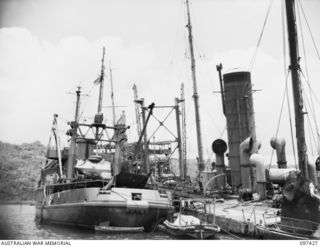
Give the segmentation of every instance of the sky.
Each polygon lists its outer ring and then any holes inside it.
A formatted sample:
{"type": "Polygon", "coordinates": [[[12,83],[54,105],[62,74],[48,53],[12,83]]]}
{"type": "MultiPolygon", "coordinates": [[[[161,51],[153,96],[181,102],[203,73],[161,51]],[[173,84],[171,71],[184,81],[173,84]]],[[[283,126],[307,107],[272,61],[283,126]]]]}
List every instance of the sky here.
{"type": "MultiPolygon", "coordinates": [[[[197,157],[196,138],[191,77],[186,25],[186,9],[184,1],[180,0],[0,0],[0,141],[18,144],[38,140],[44,144],[48,144],[54,112],[59,114],[58,123],[63,143],[67,146],[67,141],[64,137],[68,122],[74,118],[75,97],[73,93],[78,85],[82,86],[81,116],[83,121],[91,121],[96,112],[98,100],[98,87],[92,83],[98,77],[101,66],[102,47],[106,46],[106,76],[104,96],[104,113],[107,123],[111,124],[112,118],[110,94],[109,65],[111,63],[117,117],[125,110],[127,122],[131,127],[128,131],[129,142],[137,139],[132,86],[137,85],[139,98],[144,98],[147,106],[153,102],[157,105],[174,105],[174,97],[180,97],[181,82],[185,85],[188,158],[197,157]]],[[[261,32],[268,8],[272,4],[259,47],[253,65],[250,69],[254,93],[254,103],[257,138],[262,142],[261,152],[270,163],[271,149],[269,140],[276,133],[285,85],[284,58],[288,61],[288,55],[284,56],[282,10],[282,0],[192,0],[190,6],[194,40],[198,89],[200,100],[200,115],[205,158],[213,157],[211,147],[213,140],[220,138],[227,140],[225,128],[226,122],[222,112],[219,83],[216,65],[223,62],[223,73],[239,70],[248,71],[261,32]]],[[[310,121],[305,120],[309,156],[317,156],[315,122],[320,123],[319,110],[312,114],[311,100],[315,109],[319,109],[320,75],[320,58],[315,49],[313,41],[320,50],[320,0],[299,0],[313,35],[311,36],[300,6],[299,13],[303,35],[299,32],[301,67],[307,77],[316,97],[310,96],[307,83],[302,80],[309,101],[305,104],[310,121]]],[[[285,103],[278,134],[287,140],[288,160],[293,159],[288,106],[285,103]]],[[[155,135],[155,140],[171,139],[174,137],[163,129],[155,135]]],[[[171,131],[175,133],[175,119],[173,114],[166,122],[171,131]]],[[[155,116],[161,121],[168,112],[167,110],[155,110],[155,116]]],[[[157,127],[157,122],[152,117],[148,131],[150,135],[157,127]]],[[[292,101],[291,89],[289,80],[289,100],[292,101]]]]}

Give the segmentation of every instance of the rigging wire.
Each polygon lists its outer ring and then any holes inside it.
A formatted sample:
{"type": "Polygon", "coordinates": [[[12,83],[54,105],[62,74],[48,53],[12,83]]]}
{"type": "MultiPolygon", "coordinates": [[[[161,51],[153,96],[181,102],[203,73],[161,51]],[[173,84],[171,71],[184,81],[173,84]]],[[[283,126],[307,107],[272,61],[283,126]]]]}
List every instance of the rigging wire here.
{"type": "MultiPolygon", "coordinates": [[[[315,111],[312,110],[312,105],[313,107],[312,102],[313,104],[312,100],[311,102],[309,101],[306,93],[303,87],[303,86],[302,84],[302,89],[305,95],[305,99],[307,100],[305,100],[311,109],[311,114],[314,120],[314,123],[316,127],[317,134],[319,134],[319,131],[317,126],[319,125],[317,123],[315,111]]],[[[309,84],[308,85],[309,87],[309,84]]]]}
{"type": "Polygon", "coordinates": [[[303,53],[304,57],[304,61],[306,73],[307,79],[309,82],[309,77],[307,61],[305,46],[303,31],[301,20],[300,14],[300,10],[301,9],[297,8],[297,13],[299,22],[300,30],[300,35],[302,43],[303,53]]]}
{"type": "Polygon", "coordinates": [[[312,89],[312,88],[309,82],[301,70],[300,71],[301,76],[302,75],[304,79],[307,83],[310,91],[311,91],[313,96],[319,105],[320,105],[320,102],[318,98],[317,97],[317,96],[312,89]]]}
{"type": "Polygon", "coordinates": [[[253,68],[254,64],[257,54],[262,38],[265,28],[269,15],[273,2],[273,0],[270,0],[269,6],[267,11],[265,19],[263,25],[262,30],[259,37],[254,53],[252,58],[249,64],[248,71],[251,71],[253,68]]]}
{"type": "MultiPolygon", "coordinates": [[[[315,139],[311,137],[313,137],[312,127],[310,121],[309,115],[307,114],[308,131],[310,144],[311,151],[312,157],[314,157],[313,146],[312,140],[315,141],[315,139]]],[[[316,141],[315,144],[316,146],[316,141]]]]}
{"type": "MultiPolygon", "coordinates": [[[[314,122],[316,133],[318,140],[318,145],[315,146],[318,147],[317,151],[319,156],[320,154],[320,136],[319,132],[317,119],[316,116],[315,111],[311,111],[311,112],[314,122]]],[[[312,90],[310,85],[308,81],[306,79],[303,73],[301,72],[302,75],[305,80],[306,81],[309,88],[309,93],[310,91],[314,94],[313,90],[312,90]]],[[[307,97],[305,97],[307,102],[308,103],[310,104],[307,97]]],[[[317,101],[317,98],[316,99],[317,101]]]]}
{"type": "Polygon", "coordinates": [[[307,19],[302,5],[300,0],[298,0],[298,2],[301,8],[303,15],[309,31],[314,47],[317,54],[318,59],[320,60],[320,55],[314,39],[310,26],[307,19]]]}
{"type": "MultiPolygon", "coordinates": [[[[284,105],[284,103],[287,93],[287,86],[289,74],[289,70],[288,69],[285,82],[285,86],[283,94],[282,100],[278,122],[276,130],[275,137],[279,136],[278,135],[278,133],[279,129],[282,116],[283,109],[284,105]]],[[[271,157],[270,159],[269,170],[271,166],[274,153],[274,149],[272,149],[271,157]]]]}
{"type": "MultiPolygon", "coordinates": [[[[308,104],[304,106],[307,112],[308,112],[308,110],[307,106],[311,107],[310,106],[310,103],[308,99],[305,91],[302,85],[302,91],[304,95],[305,100],[307,103],[308,104]]],[[[316,150],[317,148],[317,153],[319,149],[319,145],[318,147],[316,140],[314,138],[315,135],[314,134],[312,130],[313,129],[311,129],[312,133],[313,140],[315,144],[316,150]]],[[[309,128],[311,128],[312,128],[312,127],[310,119],[309,114],[307,114],[307,118],[309,122],[309,128]]],[[[316,124],[315,122],[315,127],[317,134],[318,138],[319,136],[319,134],[318,129],[316,124]]],[[[310,115],[314,118],[316,117],[314,116],[310,115]]],[[[311,114],[313,114],[312,111],[311,114]]]]}
{"type": "MultiPolygon", "coordinates": [[[[204,69],[206,73],[208,80],[205,80],[209,85],[212,89],[214,92],[214,82],[212,74],[209,72],[213,71],[209,69],[209,66],[207,62],[206,64],[206,58],[202,43],[200,39],[201,35],[199,35],[198,28],[193,29],[196,34],[197,40],[193,39],[194,46],[195,50],[195,52],[199,54],[199,61],[202,62],[201,65],[204,65],[204,69]]],[[[223,135],[223,130],[220,129],[222,128],[218,126],[213,115],[209,113],[208,109],[203,104],[203,108],[209,117],[212,121],[216,128],[218,128],[220,133],[219,134],[223,135]]],[[[195,27],[199,26],[197,24],[197,20],[196,11],[191,11],[193,12],[193,26],[195,27]]],[[[195,10],[194,9],[191,5],[191,9],[192,9],[195,10]]],[[[207,152],[208,157],[209,155],[208,150],[207,152]]],[[[206,145],[206,151],[208,148],[206,145]]]]}
{"type": "Polygon", "coordinates": [[[284,5],[284,1],[282,1],[281,8],[282,24],[282,31],[283,47],[283,52],[284,72],[284,76],[286,79],[287,67],[287,55],[286,38],[286,34],[285,30],[286,30],[285,12],[284,5]]]}
{"type": "MultiPolygon", "coordinates": [[[[299,0],[300,6],[300,7],[299,9],[299,5],[297,9],[300,28],[301,37],[302,41],[304,58],[306,75],[305,77],[300,67],[300,72],[307,83],[307,84],[309,91],[310,102],[306,102],[310,104],[309,105],[311,112],[312,116],[314,120],[315,127],[318,138],[319,139],[320,139],[317,121],[313,99],[313,95],[314,93],[310,84],[309,79],[309,74],[307,60],[305,45],[303,33],[302,24],[300,14],[300,9],[302,10],[301,2],[299,0]]],[[[316,142],[315,142],[315,146],[317,149],[318,155],[320,151],[319,149],[319,145],[316,144],[316,142]]],[[[308,114],[307,116],[309,121],[310,121],[309,116],[308,114]]],[[[307,96],[306,98],[305,96],[306,100],[308,100],[307,96]]],[[[318,99],[315,96],[316,100],[318,99]]]]}
{"type": "MultiPolygon", "coordinates": [[[[290,126],[291,138],[293,151],[294,161],[296,169],[298,169],[297,164],[296,154],[295,147],[294,136],[293,131],[292,120],[290,104],[289,99],[288,87],[286,87],[287,101],[288,108],[289,120],[290,126]]],[[[290,69],[289,70],[290,72],[290,69]]]]}
{"type": "Polygon", "coordinates": [[[173,61],[175,57],[177,45],[178,35],[180,31],[180,27],[183,25],[180,25],[181,19],[181,13],[183,12],[182,10],[183,4],[181,1],[180,7],[178,11],[177,25],[175,34],[174,43],[173,47],[172,54],[170,61],[170,70],[169,74],[171,74],[171,70],[173,63],[173,61]]]}

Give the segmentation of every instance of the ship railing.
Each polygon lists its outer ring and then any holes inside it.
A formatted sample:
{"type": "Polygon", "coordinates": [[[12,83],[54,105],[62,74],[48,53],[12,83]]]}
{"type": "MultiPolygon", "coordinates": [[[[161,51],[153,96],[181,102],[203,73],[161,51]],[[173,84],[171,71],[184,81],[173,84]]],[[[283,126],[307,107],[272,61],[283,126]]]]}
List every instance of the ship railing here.
{"type": "MultiPolygon", "coordinates": [[[[242,211],[243,221],[246,223],[250,222],[250,221],[253,216],[254,230],[256,233],[257,221],[258,215],[262,215],[262,217],[264,221],[264,226],[268,228],[268,226],[272,225],[276,228],[275,229],[294,233],[295,234],[309,235],[315,232],[318,228],[320,224],[316,222],[308,220],[299,219],[288,217],[279,216],[273,213],[273,217],[274,221],[272,224],[272,221],[267,224],[266,219],[266,213],[262,213],[262,214],[256,212],[256,208],[255,205],[249,217],[250,218],[246,218],[243,208],[242,211]]],[[[260,225],[262,225],[262,220],[260,220],[260,225]]]]}
{"type": "Polygon", "coordinates": [[[313,233],[319,227],[319,223],[312,221],[308,220],[298,219],[287,217],[285,217],[281,216],[281,222],[276,225],[281,229],[287,229],[291,230],[295,233],[304,232],[313,233]],[[285,220],[284,222],[282,221],[285,220]]]}

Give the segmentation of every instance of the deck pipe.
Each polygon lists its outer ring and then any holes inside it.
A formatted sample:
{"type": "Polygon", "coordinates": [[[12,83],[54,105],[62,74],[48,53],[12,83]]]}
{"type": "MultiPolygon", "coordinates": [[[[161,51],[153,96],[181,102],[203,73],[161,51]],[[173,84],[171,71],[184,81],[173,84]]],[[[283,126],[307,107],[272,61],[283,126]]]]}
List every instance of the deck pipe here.
{"type": "Polygon", "coordinates": [[[256,174],[257,192],[259,196],[259,200],[263,200],[267,199],[266,184],[267,183],[266,176],[266,166],[263,157],[259,154],[255,153],[250,156],[250,163],[256,167],[256,174]]]}
{"type": "Polygon", "coordinates": [[[290,172],[292,171],[296,171],[298,169],[294,168],[284,168],[280,169],[276,168],[271,168],[266,170],[266,175],[267,181],[272,183],[275,184],[283,185],[285,184],[290,172]]]}
{"type": "Polygon", "coordinates": [[[308,163],[308,171],[309,179],[313,184],[316,188],[318,185],[317,176],[316,165],[315,163],[309,162],[308,163]]]}
{"type": "MultiPolygon", "coordinates": [[[[216,162],[215,166],[216,166],[217,175],[224,174],[226,173],[226,170],[224,158],[224,154],[227,150],[227,145],[225,141],[221,139],[216,139],[212,144],[212,149],[216,156],[216,162]]],[[[217,189],[219,189],[224,190],[226,187],[226,176],[219,176],[218,178],[217,176],[216,183],[217,189]]]]}
{"type": "Polygon", "coordinates": [[[255,168],[254,165],[250,164],[250,156],[255,153],[257,153],[261,146],[261,143],[258,141],[253,137],[247,137],[240,145],[240,156],[241,176],[242,188],[245,189],[251,189],[253,192],[255,189],[255,171],[254,173],[255,168]]]}
{"type": "Polygon", "coordinates": [[[287,162],[286,158],[285,147],[286,143],[284,138],[280,137],[272,137],[270,141],[270,144],[272,148],[276,150],[277,158],[277,162],[279,170],[280,169],[287,168],[287,162]]]}

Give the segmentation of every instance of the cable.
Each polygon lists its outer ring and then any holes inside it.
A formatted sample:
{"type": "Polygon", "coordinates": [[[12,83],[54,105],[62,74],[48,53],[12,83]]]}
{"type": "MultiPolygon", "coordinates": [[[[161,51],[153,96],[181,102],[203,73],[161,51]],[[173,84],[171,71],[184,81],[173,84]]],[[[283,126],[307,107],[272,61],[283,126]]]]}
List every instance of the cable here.
{"type": "Polygon", "coordinates": [[[304,10],[300,1],[301,0],[298,0],[298,2],[301,8],[303,15],[309,31],[313,44],[317,54],[319,61],[320,59],[320,55],[314,39],[311,29],[305,14],[304,10]]]}
{"type": "Polygon", "coordinates": [[[293,131],[292,122],[291,111],[289,99],[288,88],[286,87],[287,98],[288,112],[289,116],[290,128],[291,136],[292,144],[293,152],[294,160],[296,168],[297,168],[296,155],[295,147],[294,142],[295,144],[294,139],[293,131]]]}
{"type": "Polygon", "coordinates": [[[283,46],[283,51],[284,73],[285,79],[286,77],[287,70],[286,55],[287,55],[286,48],[286,30],[285,32],[286,28],[285,14],[284,5],[284,1],[282,1],[281,8],[282,24],[282,30],[283,46]]]}
{"type": "MultiPolygon", "coordinates": [[[[276,130],[275,137],[277,137],[279,129],[282,116],[283,109],[284,103],[287,93],[286,94],[287,90],[287,85],[289,74],[289,69],[286,76],[286,77],[284,93],[283,94],[281,106],[280,111],[278,122],[276,130]]],[[[270,169],[272,162],[274,151],[274,149],[272,149],[271,157],[270,160],[269,169],[270,169]]]]}
{"type": "MultiPolygon", "coordinates": [[[[314,134],[312,130],[312,127],[310,119],[309,114],[307,114],[307,118],[308,122],[309,132],[310,138],[312,137],[314,138],[312,138],[315,144],[315,148],[316,146],[317,150],[319,150],[319,146],[318,146],[316,141],[314,137],[314,134]],[[311,128],[312,135],[310,135],[310,130],[311,128]]],[[[304,95],[305,101],[307,102],[307,105],[306,104],[305,106],[307,113],[308,111],[308,110],[307,106],[308,104],[310,107],[310,101],[309,103],[307,96],[306,98],[306,93],[303,87],[302,86],[302,91],[304,95]]],[[[318,129],[316,124],[315,122],[316,133],[317,131],[317,136],[319,136],[318,129]]],[[[314,118],[315,118],[315,116],[311,116],[314,118]]],[[[312,145],[311,143],[311,147],[312,149],[312,145]]],[[[312,153],[313,155],[313,150],[312,153]]]]}
{"type": "Polygon", "coordinates": [[[260,45],[265,28],[269,15],[273,2],[273,0],[270,0],[269,6],[267,11],[265,19],[263,25],[262,30],[259,37],[254,53],[249,65],[248,70],[249,71],[251,71],[253,68],[254,63],[257,55],[258,49],[260,45]]]}

